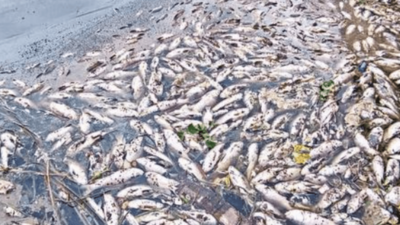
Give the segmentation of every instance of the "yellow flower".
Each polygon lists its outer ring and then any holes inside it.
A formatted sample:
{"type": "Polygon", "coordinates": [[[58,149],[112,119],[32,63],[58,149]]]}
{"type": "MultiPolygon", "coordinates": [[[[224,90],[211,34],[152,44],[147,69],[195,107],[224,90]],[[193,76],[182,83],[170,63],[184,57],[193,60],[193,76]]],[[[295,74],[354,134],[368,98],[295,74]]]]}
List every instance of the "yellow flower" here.
{"type": "Polygon", "coordinates": [[[294,150],[293,157],[294,157],[294,161],[299,164],[305,164],[311,157],[309,151],[310,153],[310,148],[303,145],[302,145],[297,144],[293,146],[294,150]]]}

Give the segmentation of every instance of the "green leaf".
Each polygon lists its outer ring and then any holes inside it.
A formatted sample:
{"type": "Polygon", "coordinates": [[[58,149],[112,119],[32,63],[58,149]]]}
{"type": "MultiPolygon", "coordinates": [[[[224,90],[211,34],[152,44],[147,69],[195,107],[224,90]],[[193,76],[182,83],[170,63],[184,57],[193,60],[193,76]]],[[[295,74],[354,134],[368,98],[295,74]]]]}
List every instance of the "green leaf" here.
{"type": "Polygon", "coordinates": [[[190,124],[187,129],[187,131],[191,134],[195,134],[199,133],[199,130],[192,124],[190,124]]]}
{"type": "Polygon", "coordinates": [[[179,131],[178,133],[177,131],[177,134],[181,141],[185,140],[184,139],[184,132],[183,131],[179,131]]]}
{"type": "Polygon", "coordinates": [[[329,94],[329,92],[327,91],[321,91],[320,94],[322,97],[327,97],[329,94]]]}
{"type": "Polygon", "coordinates": [[[182,194],[181,199],[184,203],[184,204],[188,204],[190,201],[190,199],[185,197],[185,195],[184,197],[182,194]]]}
{"type": "Polygon", "coordinates": [[[202,133],[206,133],[207,131],[206,127],[199,124],[198,127],[199,132],[202,133]]]}
{"type": "Polygon", "coordinates": [[[326,101],[327,100],[327,96],[322,95],[320,94],[319,98],[321,99],[319,100],[326,101]]]}
{"type": "Polygon", "coordinates": [[[332,81],[326,81],[325,83],[324,81],[324,86],[329,87],[332,85],[332,81]]]}
{"type": "Polygon", "coordinates": [[[206,140],[206,143],[207,147],[211,149],[215,147],[216,146],[216,142],[214,142],[210,140],[206,140]]]}
{"type": "Polygon", "coordinates": [[[213,121],[212,121],[210,122],[209,123],[209,128],[213,128],[218,125],[213,121]]]}
{"type": "Polygon", "coordinates": [[[322,83],[324,84],[321,85],[321,89],[324,90],[328,90],[332,89],[332,88],[334,84],[335,83],[331,80],[327,81],[322,83]]]}
{"type": "Polygon", "coordinates": [[[201,133],[201,135],[204,139],[208,139],[210,137],[208,133],[201,133]]]}
{"type": "Polygon", "coordinates": [[[92,175],[91,181],[94,181],[98,179],[102,178],[103,174],[110,171],[109,170],[108,168],[107,168],[105,168],[100,171],[98,171],[94,172],[93,177],[92,175]]]}

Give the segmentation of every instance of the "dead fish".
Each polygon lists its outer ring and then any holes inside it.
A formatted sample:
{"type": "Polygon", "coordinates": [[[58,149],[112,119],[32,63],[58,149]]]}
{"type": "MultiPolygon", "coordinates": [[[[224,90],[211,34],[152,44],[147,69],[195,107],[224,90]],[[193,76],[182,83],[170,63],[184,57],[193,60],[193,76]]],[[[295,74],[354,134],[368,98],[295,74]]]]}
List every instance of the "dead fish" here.
{"type": "Polygon", "coordinates": [[[155,149],[151,148],[147,146],[144,146],[143,149],[145,152],[158,158],[162,160],[170,165],[174,165],[174,164],[169,157],[164,154],[163,153],[158,151],[155,149]]]}
{"type": "Polygon", "coordinates": [[[165,174],[167,171],[167,169],[162,165],[157,164],[156,162],[147,158],[141,157],[143,158],[140,158],[136,159],[137,163],[147,172],[155,172],[161,174],[165,174]]]}
{"type": "Polygon", "coordinates": [[[332,221],[320,216],[317,214],[312,212],[295,209],[289,211],[285,213],[285,216],[289,219],[299,224],[304,225],[322,225],[320,224],[329,225],[334,225],[336,224],[332,221]]]}
{"type": "Polygon", "coordinates": [[[64,161],[68,166],[69,170],[69,172],[72,176],[73,180],[78,184],[82,185],[86,185],[88,183],[88,179],[86,173],[86,169],[81,165],[77,162],[71,159],[67,158],[65,158],[64,161]]]}
{"type": "Polygon", "coordinates": [[[384,133],[383,140],[384,143],[387,143],[390,139],[399,134],[400,134],[400,122],[395,122],[397,123],[394,123],[387,128],[386,129],[384,133]]]}
{"type": "Polygon", "coordinates": [[[106,133],[107,135],[107,131],[95,131],[97,132],[93,132],[83,137],[79,140],[72,144],[67,150],[66,154],[70,156],[76,155],[79,152],[91,146],[95,143],[103,138],[106,133]]]}
{"type": "Polygon", "coordinates": [[[334,117],[339,108],[335,101],[336,100],[330,99],[326,101],[326,102],[321,108],[319,113],[320,115],[321,126],[324,126],[330,122],[334,117]]]}
{"type": "Polygon", "coordinates": [[[0,89],[0,96],[8,96],[15,97],[19,95],[19,93],[17,91],[9,89],[1,88],[0,89]]]}
{"type": "Polygon", "coordinates": [[[387,153],[391,155],[394,155],[400,153],[400,138],[396,137],[392,139],[391,139],[387,145],[386,148],[385,153],[387,153]]]}
{"type": "Polygon", "coordinates": [[[137,209],[145,211],[151,211],[163,208],[165,206],[161,203],[153,200],[143,199],[137,199],[126,202],[124,202],[122,206],[123,209],[137,209]]]}
{"type": "Polygon", "coordinates": [[[396,183],[400,177],[400,164],[398,160],[396,159],[389,159],[387,162],[385,176],[386,178],[384,182],[384,185],[388,185],[389,184],[394,185],[394,183],[396,183]]]}
{"type": "Polygon", "coordinates": [[[153,193],[153,188],[147,185],[136,185],[128,187],[127,187],[119,191],[116,195],[116,197],[126,199],[126,198],[137,197],[143,197],[153,193]]]}
{"type": "Polygon", "coordinates": [[[17,79],[13,79],[12,81],[14,85],[22,89],[24,89],[28,88],[28,86],[24,81],[17,79]]]}
{"type": "MultiPolygon", "coordinates": [[[[130,163],[136,160],[140,157],[142,156],[144,148],[142,147],[143,137],[136,137],[138,138],[134,138],[129,144],[125,146],[124,151],[125,149],[125,160],[130,163]]],[[[123,151],[122,153],[124,153],[123,151]]]]}
{"type": "Polygon", "coordinates": [[[383,137],[384,130],[380,127],[374,127],[370,132],[368,136],[368,140],[371,147],[375,149],[378,148],[379,144],[381,144],[383,137]]]}
{"type": "Polygon", "coordinates": [[[178,163],[181,168],[187,172],[193,175],[200,181],[204,181],[205,179],[205,173],[200,166],[196,163],[186,158],[179,157],[181,158],[178,159],[178,163]]]}
{"type": "Polygon", "coordinates": [[[132,119],[129,123],[130,127],[134,130],[140,135],[147,134],[145,135],[153,136],[153,131],[150,125],[145,122],[140,121],[135,119],[132,119]]]}
{"type": "Polygon", "coordinates": [[[177,134],[171,130],[165,129],[164,131],[164,135],[167,142],[168,147],[172,150],[176,152],[179,156],[186,158],[189,158],[187,154],[188,152],[188,150],[184,147],[177,134]]]}
{"type": "Polygon", "coordinates": [[[193,111],[200,112],[202,112],[205,108],[210,107],[211,107],[216,103],[218,95],[220,94],[220,91],[218,90],[214,90],[207,92],[198,102],[191,106],[190,107],[193,111]]]}
{"type": "Polygon", "coordinates": [[[361,151],[359,147],[352,147],[354,148],[350,148],[341,152],[336,156],[334,158],[331,163],[332,165],[336,165],[342,162],[344,162],[354,156],[360,153],[360,151],[361,151]]]}
{"type": "Polygon", "coordinates": [[[137,100],[141,98],[144,95],[145,91],[145,87],[143,83],[142,78],[140,76],[136,76],[132,79],[132,83],[131,85],[133,92],[133,96],[135,100],[137,100]]]}
{"type": "Polygon", "coordinates": [[[104,207],[103,205],[104,213],[105,217],[104,218],[107,223],[107,225],[118,225],[121,212],[121,210],[117,202],[111,194],[105,194],[103,195],[104,199],[104,207]]]}
{"type": "Polygon", "coordinates": [[[226,171],[232,163],[239,155],[243,147],[243,142],[233,142],[224,153],[220,162],[218,163],[216,171],[222,173],[226,172],[226,171]]]}
{"type": "Polygon", "coordinates": [[[88,113],[84,112],[83,111],[79,119],[79,126],[82,133],[87,134],[90,132],[91,128],[91,123],[92,119],[90,115],[88,113]]]}
{"type": "Polygon", "coordinates": [[[278,193],[274,189],[262,184],[257,184],[255,187],[257,191],[259,191],[265,200],[269,202],[275,206],[286,210],[291,210],[292,208],[286,198],[278,193]]]}
{"type": "Polygon", "coordinates": [[[171,42],[168,49],[170,50],[170,51],[175,49],[181,44],[182,40],[180,37],[177,37],[172,41],[171,42]]]}
{"type": "Polygon", "coordinates": [[[178,213],[191,218],[200,223],[204,225],[217,225],[218,223],[216,219],[210,214],[208,214],[204,212],[191,211],[179,210],[179,212],[178,213]]]}
{"type": "Polygon", "coordinates": [[[34,109],[38,109],[37,108],[36,104],[32,101],[26,98],[22,97],[18,97],[14,98],[14,101],[22,106],[26,108],[34,109]]]}
{"type": "Polygon", "coordinates": [[[15,134],[13,132],[7,131],[0,135],[0,139],[3,146],[4,146],[9,150],[13,152],[14,151],[17,149],[18,145],[22,145],[15,134]]]}
{"type": "Polygon", "coordinates": [[[256,143],[252,143],[248,148],[247,159],[248,157],[248,166],[246,170],[246,177],[249,181],[252,178],[253,172],[257,162],[259,153],[258,146],[258,144],[256,143]]]}
{"type": "Polygon", "coordinates": [[[41,90],[44,86],[44,84],[42,83],[36,83],[38,84],[34,84],[32,87],[25,90],[22,95],[25,96],[31,95],[32,94],[36,92],[41,90]]]}
{"type": "Polygon", "coordinates": [[[389,203],[395,206],[398,206],[400,203],[400,187],[398,186],[394,186],[385,196],[385,202],[389,203]]]}
{"type": "Polygon", "coordinates": [[[76,120],[79,118],[79,114],[73,110],[73,109],[68,106],[67,105],[55,102],[51,102],[49,108],[50,106],[50,109],[54,114],[59,115],[63,117],[65,117],[69,119],[76,120]]]}
{"type": "Polygon", "coordinates": [[[151,13],[155,13],[161,11],[163,8],[163,6],[159,6],[155,8],[154,8],[148,11],[151,13]]]}
{"type": "Polygon", "coordinates": [[[227,98],[221,101],[211,109],[213,110],[211,111],[215,112],[219,110],[220,109],[221,109],[227,105],[231,104],[242,99],[243,99],[243,94],[241,93],[234,95],[229,98],[227,98]]]}
{"type": "Polygon", "coordinates": [[[260,184],[264,184],[273,180],[277,175],[282,169],[281,167],[271,167],[273,168],[268,168],[259,172],[251,181],[252,184],[255,185],[260,184]]]}
{"type": "Polygon", "coordinates": [[[237,84],[229,86],[222,91],[220,95],[221,98],[228,98],[229,96],[233,96],[237,94],[243,89],[249,85],[247,84],[237,84]]]}
{"type": "Polygon", "coordinates": [[[252,193],[253,191],[250,186],[250,185],[244,175],[238,170],[235,167],[231,166],[228,169],[229,176],[233,186],[235,186],[244,190],[248,193],[252,193]]]}
{"type": "Polygon", "coordinates": [[[295,137],[296,136],[300,134],[303,130],[305,125],[306,116],[304,114],[300,114],[295,118],[294,118],[291,124],[290,133],[290,135],[295,137]]]}
{"type": "Polygon", "coordinates": [[[1,162],[2,162],[1,166],[3,169],[7,169],[8,167],[8,163],[9,155],[10,155],[13,153],[4,146],[2,146],[0,150],[1,162]]]}
{"type": "Polygon", "coordinates": [[[108,176],[95,180],[94,183],[85,185],[86,191],[85,190],[85,195],[87,195],[94,191],[94,190],[98,189],[102,187],[120,184],[122,184],[133,178],[140,176],[144,173],[141,169],[135,168],[129,168],[131,169],[121,170],[117,171],[108,176]]]}
{"type": "Polygon", "coordinates": [[[0,194],[8,194],[13,188],[14,190],[14,184],[8,181],[4,180],[0,180],[0,194]]]}
{"type": "Polygon", "coordinates": [[[347,212],[348,214],[352,214],[356,212],[357,210],[361,208],[364,203],[364,199],[368,196],[367,195],[365,191],[366,190],[361,190],[361,191],[351,196],[351,197],[347,204],[347,212]]]}
{"type": "Polygon", "coordinates": [[[224,146],[223,142],[222,144],[218,144],[208,152],[205,156],[202,164],[202,168],[205,173],[212,171],[212,170],[215,166],[219,160],[222,153],[221,152],[221,151],[224,146]]]}
{"type": "Polygon", "coordinates": [[[170,33],[166,33],[161,35],[156,39],[160,42],[164,42],[166,40],[171,38],[175,36],[175,35],[170,33]]]}
{"type": "Polygon", "coordinates": [[[227,113],[218,119],[216,121],[217,124],[224,124],[229,121],[233,122],[244,117],[248,115],[250,111],[248,108],[239,108],[241,109],[236,109],[227,113]]]}
{"type": "Polygon", "coordinates": [[[180,183],[172,179],[167,178],[159,174],[152,172],[146,172],[145,175],[149,184],[154,187],[163,189],[175,193],[178,185],[180,183]]]}
{"type": "Polygon", "coordinates": [[[384,163],[382,157],[381,157],[378,155],[377,155],[373,158],[372,163],[372,168],[373,170],[378,183],[378,184],[382,184],[381,183],[384,177],[384,163]]]}
{"type": "Polygon", "coordinates": [[[4,214],[5,212],[8,216],[13,217],[18,217],[16,218],[20,217],[21,218],[25,216],[19,211],[18,211],[15,209],[9,206],[4,206],[6,207],[3,207],[4,214]]]}
{"type": "Polygon", "coordinates": [[[360,133],[357,133],[354,138],[354,141],[355,143],[361,150],[370,155],[376,155],[380,153],[376,151],[376,150],[370,147],[369,143],[365,137],[360,133]]]}
{"type": "Polygon", "coordinates": [[[114,123],[114,121],[110,118],[95,111],[87,109],[84,109],[83,112],[88,114],[92,117],[101,122],[110,125],[114,123]]]}

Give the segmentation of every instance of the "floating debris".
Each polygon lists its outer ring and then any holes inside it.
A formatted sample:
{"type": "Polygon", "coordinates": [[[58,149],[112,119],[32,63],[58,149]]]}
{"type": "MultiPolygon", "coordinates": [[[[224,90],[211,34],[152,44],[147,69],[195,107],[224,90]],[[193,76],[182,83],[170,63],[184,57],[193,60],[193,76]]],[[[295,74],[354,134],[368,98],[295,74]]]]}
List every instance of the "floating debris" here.
{"type": "Polygon", "coordinates": [[[8,181],[2,180],[0,180],[0,194],[8,194],[13,188],[14,190],[14,184],[8,181]]]}

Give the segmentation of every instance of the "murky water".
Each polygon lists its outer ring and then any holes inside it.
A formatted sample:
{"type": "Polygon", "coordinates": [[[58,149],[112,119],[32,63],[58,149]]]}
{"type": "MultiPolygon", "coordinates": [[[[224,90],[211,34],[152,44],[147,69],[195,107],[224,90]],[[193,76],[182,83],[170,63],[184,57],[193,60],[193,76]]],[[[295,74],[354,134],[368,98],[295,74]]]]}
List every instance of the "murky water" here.
{"type": "Polygon", "coordinates": [[[376,60],[375,55],[384,48],[380,37],[372,35],[375,44],[357,52],[356,40],[369,37],[361,32],[371,25],[354,18],[356,3],[298,1],[270,2],[246,1],[186,1],[132,12],[140,20],[150,20],[148,24],[119,24],[120,31],[111,47],[88,52],[76,62],[51,63],[32,67],[28,71],[37,77],[35,89],[16,80],[6,79],[0,89],[2,100],[0,111],[3,174],[1,178],[15,184],[22,199],[13,207],[23,215],[9,220],[13,221],[34,220],[40,224],[317,224],[357,224],[396,223],[398,213],[382,187],[393,188],[400,176],[387,171],[396,171],[397,160],[386,157],[386,143],[399,133],[388,128],[398,120],[399,115],[391,104],[398,104],[397,93],[391,93],[392,85],[373,64],[376,60]],[[360,35],[346,31],[351,23],[357,23],[360,35]],[[321,95],[323,84],[330,88],[325,97],[321,95]],[[362,59],[368,61],[366,69],[358,68],[362,59]],[[376,127],[382,129],[381,134],[371,132],[376,127]],[[393,166],[381,171],[390,160],[393,166]],[[344,20],[342,10],[352,17],[344,20]],[[377,94],[368,94],[371,87],[377,94]],[[332,86],[323,83],[332,80],[332,86]]]}

